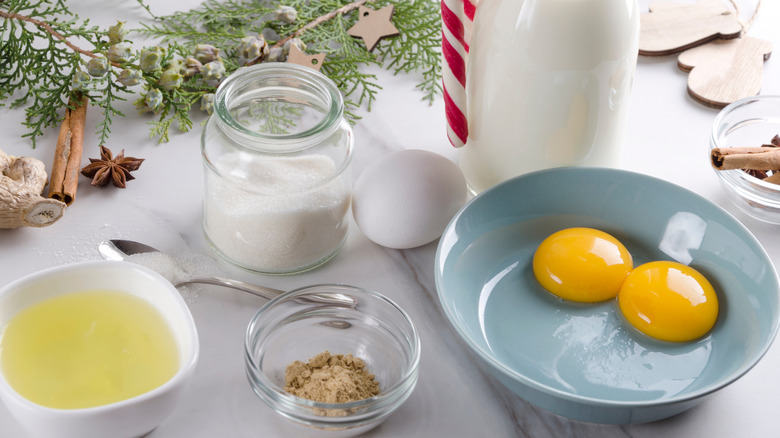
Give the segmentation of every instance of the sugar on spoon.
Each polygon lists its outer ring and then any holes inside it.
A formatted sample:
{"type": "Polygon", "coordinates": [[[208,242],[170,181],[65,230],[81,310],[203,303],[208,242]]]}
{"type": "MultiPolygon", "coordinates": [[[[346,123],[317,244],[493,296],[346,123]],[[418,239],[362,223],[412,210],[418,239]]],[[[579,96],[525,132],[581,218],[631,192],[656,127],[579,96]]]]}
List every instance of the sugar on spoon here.
{"type": "MultiPolygon", "coordinates": [[[[272,299],[284,293],[284,291],[231,279],[215,276],[208,277],[192,277],[178,282],[173,285],[176,287],[198,283],[215,285],[228,287],[247,292],[268,299],[272,299]]],[[[162,253],[158,250],[152,247],[142,243],[128,240],[121,240],[115,239],[101,242],[98,247],[99,253],[107,260],[125,261],[132,255],[146,253],[162,253]]]]}
{"type": "MultiPolygon", "coordinates": [[[[222,286],[246,292],[269,300],[285,293],[285,291],[236,280],[215,276],[207,277],[191,277],[175,283],[175,287],[198,283],[222,286]]],[[[105,260],[128,261],[128,257],[135,254],[152,253],[164,254],[155,248],[139,242],[129,240],[114,239],[101,242],[98,246],[98,251],[105,260]]],[[[315,301],[319,303],[354,308],[357,304],[357,300],[353,297],[344,294],[326,293],[312,294],[306,297],[306,301],[315,301]]]]}

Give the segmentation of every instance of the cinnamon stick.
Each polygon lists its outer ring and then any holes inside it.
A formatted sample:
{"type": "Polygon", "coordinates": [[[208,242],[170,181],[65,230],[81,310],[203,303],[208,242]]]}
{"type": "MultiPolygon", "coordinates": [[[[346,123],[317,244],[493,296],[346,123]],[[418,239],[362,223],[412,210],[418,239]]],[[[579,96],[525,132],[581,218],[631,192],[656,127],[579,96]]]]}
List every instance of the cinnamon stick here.
{"type": "Polygon", "coordinates": [[[775,170],[780,169],[780,148],[776,147],[734,147],[730,148],[715,148],[711,150],[711,162],[713,167],[718,170],[742,169],[765,170],[775,170]]]}
{"type": "Polygon", "coordinates": [[[48,197],[59,200],[69,205],[75,200],[82,158],[84,129],[88,99],[85,95],[80,101],[70,100],[59,132],[49,188],[48,197]]]}
{"type": "Polygon", "coordinates": [[[780,172],[774,172],[773,174],[763,179],[763,181],[770,183],[776,184],[780,184],[780,172]]]}

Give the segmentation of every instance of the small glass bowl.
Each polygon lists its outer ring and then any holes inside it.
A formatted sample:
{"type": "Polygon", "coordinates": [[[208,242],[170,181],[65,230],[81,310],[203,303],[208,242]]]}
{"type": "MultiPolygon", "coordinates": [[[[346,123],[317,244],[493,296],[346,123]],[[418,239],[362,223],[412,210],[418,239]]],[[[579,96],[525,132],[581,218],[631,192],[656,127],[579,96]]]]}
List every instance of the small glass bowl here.
{"type": "MultiPolygon", "coordinates": [[[[710,140],[710,149],[734,147],[759,147],[770,142],[774,136],[780,134],[780,96],[756,96],[739,100],[725,107],[717,116],[714,122],[710,140]]],[[[762,181],[741,170],[720,170],[714,169],[727,193],[730,201],[750,216],[763,221],[776,224],[780,223],[780,185],[762,181]]]]}
{"type": "Polygon", "coordinates": [[[245,343],[245,357],[247,377],[254,392],[277,413],[291,421],[286,423],[299,432],[303,429],[306,433],[331,437],[346,437],[363,433],[380,424],[410,396],[417,382],[420,347],[419,335],[408,315],[390,300],[375,292],[347,285],[326,284],[306,287],[286,293],[269,302],[258,311],[248,326],[245,343]],[[351,354],[364,360],[368,371],[373,374],[380,387],[380,395],[351,403],[321,403],[294,396],[284,390],[286,366],[297,360],[304,362],[324,351],[334,354],[351,354]]]}

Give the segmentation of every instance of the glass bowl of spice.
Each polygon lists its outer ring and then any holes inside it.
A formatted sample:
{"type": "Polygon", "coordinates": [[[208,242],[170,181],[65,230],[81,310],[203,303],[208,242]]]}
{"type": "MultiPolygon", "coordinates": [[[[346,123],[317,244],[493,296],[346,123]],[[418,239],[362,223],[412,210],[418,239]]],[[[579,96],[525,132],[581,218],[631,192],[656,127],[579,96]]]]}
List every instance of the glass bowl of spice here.
{"type": "Polygon", "coordinates": [[[780,223],[780,135],[780,96],[756,96],[739,100],[725,107],[716,117],[710,139],[710,161],[731,202],[746,213],[755,218],[770,223],[780,223]]]}
{"type": "Polygon", "coordinates": [[[306,287],[289,292],[269,302],[258,311],[248,326],[245,343],[246,370],[250,385],[259,398],[287,420],[278,424],[287,433],[302,432],[343,437],[358,435],[378,426],[410,396],[417,382],[420,347],[419,335],[408,315],[394,303],[378,293],[352,286],[329,284],[306,287]]]}

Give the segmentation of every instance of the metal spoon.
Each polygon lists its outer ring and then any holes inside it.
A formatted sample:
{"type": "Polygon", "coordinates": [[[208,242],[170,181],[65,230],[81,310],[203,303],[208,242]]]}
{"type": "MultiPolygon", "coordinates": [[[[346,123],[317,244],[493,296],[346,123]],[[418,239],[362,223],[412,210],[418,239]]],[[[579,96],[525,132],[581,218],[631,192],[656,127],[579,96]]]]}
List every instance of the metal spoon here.
{"type": "MultiPolygon", "coordinates": [[[[173,285],[177,288],[184,285],[198,283],[215,285],[227,287],[250,293],[270,300],[284,293],[285,291],[257,285],[237,280],[214,276],[209,277],[192,277],[173,285]]],[[[125,261],[131,255],[145,253],[161,253],[160,251],[152,247],[139,242],[115,239],[101,242],[98,247],[99,253],[107,260],[125,261]]]]}
{"type": "MultiPolygon", "coordinates": [[[[214,276],[210,277],[193,277],[175,284],[174,287],[197,283],[222,286],[242,291],[268,299],[272,299],[286,292],[284,291],[228,278],[214,276]]],[[[135,241],[116,239],[101,242],[98,247],[99,252],[106,260],[125,261],[131,255],[145,253],[163,253],[154,247],[135,241]]],[[[297,299],[306,302],[338,307],[354,309],[358,304],[357,298],[345,294],[335,293],[315,293],[297,299]]],[[[342,329],[351,327],[350,322],[334,320],[321,322],[322,325],[342,329]]]]}
{"type": "MultiPolygon", "coordinates": [[[[270,300],[285,293],[284,291],[228,278],[214,276],[210,277],[193,277],[175,284],[177,288],[184,285],[198,283],[222,286],[250,293],[270,300]]],[[[114,239],[101,242],[98,247],[99,252],[106,260],[126,261],[129,255],[145,253],[163,253],[155,248],[138,242],[127,240],[114,239]]],[[[319,293],[297,298],[302,301],[336,307],[355,309],[358,304],[357,298],[348,295],[336,293],[319,293]]],[[[319,322],[320,324],[329,327],[340,329],[347,329],[352,326],[350,322],[337,320],[319,322]]],[[[305,309],[302,313],[309,311],[305,309]]]]}

